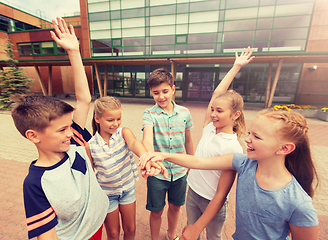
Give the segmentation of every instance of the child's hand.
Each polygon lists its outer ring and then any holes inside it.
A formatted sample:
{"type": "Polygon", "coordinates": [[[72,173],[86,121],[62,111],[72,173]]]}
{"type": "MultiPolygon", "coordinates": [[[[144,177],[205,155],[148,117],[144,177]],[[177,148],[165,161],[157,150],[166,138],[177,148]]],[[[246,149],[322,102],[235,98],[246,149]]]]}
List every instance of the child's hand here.
{"type": "Polygon", "coordinates": [[[57,19],[58,25],[57,25],[55,20],[52,20],[53,25],[55,32],[51,31],[50,32],[51,36],[54,41],[68,52],[71,51],[79,51],[79,43],[76,37],[73,26],[71,24],[69,30],[67,26],[65,20],[62,19],[58,17],[55,19],[57,19]]]}
{"type": "Polygon", "coordinates": [[[141,170],[141,173],[142,177],[146,179],[149,176],[157,176],[158,174],[162,174],[166,180],[167,178],[168,180],[168,172],[164,165],[160,162],[157,162],[157,163],[149,161],[149,162],[146,163],[145,168],[141,170]]]}
{"type": "Polygon", "coordinates": [[[235,54],[236,58],[234,64],[234,66],[239,66],[241,67],[247,64],[255,58],[255,56],[251,57],[253,50],[254,49],[249,47],[246,49],[245,47],[239,57],[237,51],[235,54]]]}
{"type": "Polygon", "coordinates": [[[137,165],[141,167],[141,169],[145,169],[146,163],[149,161],[155,162],[159,161],[163,161],[164,159],[161,155],[160,153],[152,152],[148,152],[144,154],[139,158],[139,164],[137,165]]]}

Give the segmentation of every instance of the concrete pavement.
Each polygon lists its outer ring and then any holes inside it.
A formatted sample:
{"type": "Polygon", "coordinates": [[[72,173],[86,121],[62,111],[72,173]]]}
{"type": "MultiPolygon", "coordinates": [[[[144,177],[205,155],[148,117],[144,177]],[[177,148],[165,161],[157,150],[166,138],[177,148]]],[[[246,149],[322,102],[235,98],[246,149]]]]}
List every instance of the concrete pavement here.
{"type": "MultiPolygon", "coordinates": [[[[22,183],[28,171],[29,162],[37,158],[37,152],[35,146],[27,140],[21,136],[15,128],[9,112],[0,112],[0,127],[1,131],[0,138],[0,182],[0,239],[15,239],[23,240],[27,239],[27,234],[22,193],[22,183]]],[[[319,227],[320,240],[328,239],[328,162],[327,158],[328,146],[328,122],[321,121],[316,119],[307,119],[309,126],[309,134],[313,156],[316,162],[320,180],[320,185],[316,192],[314,199],[314,205],[318,212],[320,222],[319,227]]],[[[153,105],[153,101],[135,100],[137,99],[125,100],[124,98],[122,105],[123,114],[122,119],[122,125],[130,128],[134,133],[138,140],[142,140],[142,116],[143,110],[153,105]]],[[[146,198],[146,187],[145,180],[141,178],[137,183],[136,187],[137,193],[137,229],[136,240],[150,239],[149,220],[149,212],[145,210],[146,198]]],[[[196,147],[201,136],[204,117],[207,103],[181,102],[180,104],[188,107],[192,115],[194,123],[194,127],[192,131],[194,146],[196,147]]],[[[235,198],[235,185],[231,191],[228,218],[225,224],[223,234],[223,239],[232,239],[231,236],[235,228],[234,218],[235,198]]],[[[259,105],[250,104],[245,106],[245,118],[247,123],[256,116],[257,112],[263,108],[259,105]]],[[[178,227],[179,233],[186,224],[186,217],[185,208],[181,207],[181,215],[178,227]]],[[[163,240],[167,229],[166,212],[164,212],[160,236],[163,240]]],[[[91,131],[92,105],[90,110],[87,124],[87,128],[91,131]]],[[[74,105],[74,100],[68,98],[68,102],[74,105]]]]}

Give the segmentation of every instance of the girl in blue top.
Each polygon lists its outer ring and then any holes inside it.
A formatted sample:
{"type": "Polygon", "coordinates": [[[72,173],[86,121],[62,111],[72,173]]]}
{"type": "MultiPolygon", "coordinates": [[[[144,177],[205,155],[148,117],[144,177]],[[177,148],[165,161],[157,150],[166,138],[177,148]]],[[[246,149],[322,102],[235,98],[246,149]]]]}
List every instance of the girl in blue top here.
{"type": "Polygon", "coordinates": [[[164,153],[149,153],[140,159],[142,164],[150,159],[156,161],[164,159],[186,167],[200,169],[210,169],[235,170],[238,174],[236,198],[236,230],[233,235],[233,239],[285,239],[290,231],[293,240],[310,240],[318,239],[318,220],[316,211],[311,203],[314,191],[314,182],[318,183],[316,171],[311,156],[307,131],[308,127],[304,117],[296,112],[276,111],[267,109],[260,112],[250,126],[246,139],[247,149],[247,154],[227,154],[222,156],[209,158],[199,158],[188,155],[179,155],[164,153]]]}

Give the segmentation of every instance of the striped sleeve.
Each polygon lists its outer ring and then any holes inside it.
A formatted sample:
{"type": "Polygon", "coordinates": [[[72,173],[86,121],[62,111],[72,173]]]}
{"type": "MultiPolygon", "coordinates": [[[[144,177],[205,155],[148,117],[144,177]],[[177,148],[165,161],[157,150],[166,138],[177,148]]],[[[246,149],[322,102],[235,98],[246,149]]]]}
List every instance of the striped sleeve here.
{"type": "Polygon", "coordinates": [[[71,144],[73,144],[79,146],[85,146],[86,143],[90,140],[92,136],[91,135],[87,129],[82,129],[77,123],[73,122],[71,129],[73,133],[73,137],[71,139],[71,144]]]}
{"type": "Polygon", "coordinates": [[[151,116],[151,112],[150,109],[146,109],[143,114],[142,128],[144,128],[148,126],[153,127],[154,125],[153,120],[151,116]]]}
{"type": "Polygon", "coordinates": [[[36,237],[50,230],[57,225],[58,221],[57,220],[56,214],[48,201],[44,192],[41,186],[41,175],[37,176],[38,175],[28,175],[25,180],[23,186],[24,201],[26,217],[27,224],[28,234],[29,239],[36,237]]]}

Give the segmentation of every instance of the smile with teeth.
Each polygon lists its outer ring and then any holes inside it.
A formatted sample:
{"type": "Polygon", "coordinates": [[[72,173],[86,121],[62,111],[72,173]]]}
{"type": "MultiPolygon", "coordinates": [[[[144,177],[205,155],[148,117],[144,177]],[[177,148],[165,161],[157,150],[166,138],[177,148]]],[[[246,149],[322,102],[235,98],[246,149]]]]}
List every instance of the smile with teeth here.
{"type": "Polygon", "coordinates": [[[250,151],[254,151],[255,149],[248,146],[247,145],[247,149],[250,151]]]}

